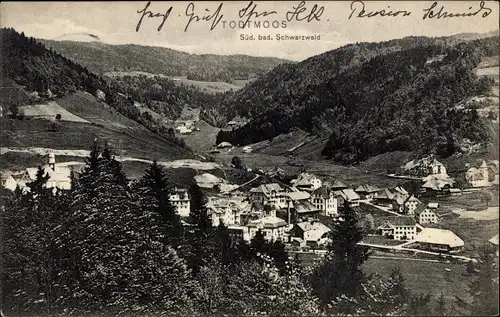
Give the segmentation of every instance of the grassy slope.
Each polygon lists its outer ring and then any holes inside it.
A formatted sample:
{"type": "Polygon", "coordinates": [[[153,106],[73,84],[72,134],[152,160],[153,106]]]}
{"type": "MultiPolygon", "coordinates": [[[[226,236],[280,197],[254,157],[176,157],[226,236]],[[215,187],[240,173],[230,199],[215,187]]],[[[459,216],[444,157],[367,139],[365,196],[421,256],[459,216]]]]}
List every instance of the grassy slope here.
{"type": "Polygon", "coordinates": [[[79,92],[56,100],[58,104],[68,111],[82,118],[91,122],[91,124],[75,122],[61,122],[59,132],[47,132],[47,120],[21,120],[5,119],[3,125],[2,146],[23,147],[33,146],[60,149],[88,149],[95,138],[107,140],[111,147],[116,150],[117,154],[141,158],[168,160],[193,157],[192,153],[163,139],[136,122],[125,117],[107,105],[88,94],[79,92]]]}
{"type": "Polygon", "coordinates": [[[196,127],[200,129],[200,131],[194,131],[193,133],[185,135],[178,134],[177,136],[181,138],[185,141],[189,148],[196,152],[206,152],[215,145],[216,138],[219,128],[214,127],[202,120],[196,122],[196,127]]]}

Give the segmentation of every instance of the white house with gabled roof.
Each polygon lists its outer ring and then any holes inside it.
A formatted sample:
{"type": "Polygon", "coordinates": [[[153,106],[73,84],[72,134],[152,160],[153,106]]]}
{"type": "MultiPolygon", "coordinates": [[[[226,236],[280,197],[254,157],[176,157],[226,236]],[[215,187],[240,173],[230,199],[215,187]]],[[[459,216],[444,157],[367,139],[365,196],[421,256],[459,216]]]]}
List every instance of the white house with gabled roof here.
{"type": "Polygon", "coordinates": [[[418,205],[421,204],[421,201],[413,195],[412,195],[405,201],[404,205],[405,211],[406,214],[410,215],[414,214],[414,212],[418,205]]]}

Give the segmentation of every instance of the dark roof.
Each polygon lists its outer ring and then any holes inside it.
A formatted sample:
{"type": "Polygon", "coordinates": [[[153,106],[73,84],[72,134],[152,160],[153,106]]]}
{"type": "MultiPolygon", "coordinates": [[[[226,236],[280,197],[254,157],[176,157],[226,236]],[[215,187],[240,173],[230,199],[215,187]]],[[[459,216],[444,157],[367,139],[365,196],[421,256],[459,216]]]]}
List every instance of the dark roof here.
{"type": "Polygon", "coordinates": [[[363,193],[368,191],[366,189],[363,185],[360,185],[355,189],[355,192],[363,193]]]}
{"type": "Polygon", "coordinates": [[[329,197],[331,190],[326,186],[322,186],[316,189],[311,193],[314,195],[320,195],[324,197],[329,197]]]}
{"type": "Polygon", "coordinates": [[[333,189],[344,189],[348,187],[344,184],[344,183],[339,180],[335,180],[330,187],[333,189]]]}
{"type": "Polygon", "coordinates": [[[387,199],[392,200],[394,198],[394,194],[393,194],[387,189],[383,189],[378,193],[377,197],[374,198],[379,199],[387,199]]]}
{"type": "Polygon", "coordinates": [[[415,214],[419,215],[424,211],[428,208],[427,207],[425,203],[420,203],[416,208],[414,211],[415,214]]]}
{"type": "Polygon", "coordinates": [[[410,216],[397,216],[399,217],[395,217],[389,221],[389,222],[395,226],[412,226],[416,225],[416,222],[414,218],[410,216]]]}

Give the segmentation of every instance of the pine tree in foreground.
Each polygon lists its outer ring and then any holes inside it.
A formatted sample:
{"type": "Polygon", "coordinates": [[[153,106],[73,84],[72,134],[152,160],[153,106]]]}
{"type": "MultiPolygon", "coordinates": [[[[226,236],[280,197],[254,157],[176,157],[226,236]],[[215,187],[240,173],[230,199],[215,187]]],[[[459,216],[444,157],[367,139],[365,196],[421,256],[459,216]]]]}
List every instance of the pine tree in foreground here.
{"type": "Polygon", "coordinates": [[[328,247],[328,252],[320,265],[315,271],[312,278],[312,285],[314,290],[314,294],[325,304],[329,303],[337,297],[343,295],[354,297],[362,291],[362,284],[366,279],[360,267],[368,257],[368,250],[366,247],[357,245],[363,238],[362,228],[358,227],[358,221],[356,213],[353,209],[347,206],[343,215],[343,220],[334,225],[331,236],[332,241],[328,247]]]}
{"type": "Polygon", "coordinates": [[[146,170],[144,176],[134,185],[135,194],[139,197],[141,206],[155,213],[158,220],[158,224],[166,242],[176,247],[180,244],[183,234],[183,228],[175,208],[171,203],[169,199],[169,185],[167,179],[167,174],[164,168],[155,161],[146,170]]]}
{"type": "Polygon", "coordinates": [[[470,285],[468,290],[472,298],[472,302],[468,307],[471,315],[478,316],[497,316],[499,312],[499,296],[498,263],[493,250],[486,245],[482,250],[478,267],[478,273],[470,285]]]}

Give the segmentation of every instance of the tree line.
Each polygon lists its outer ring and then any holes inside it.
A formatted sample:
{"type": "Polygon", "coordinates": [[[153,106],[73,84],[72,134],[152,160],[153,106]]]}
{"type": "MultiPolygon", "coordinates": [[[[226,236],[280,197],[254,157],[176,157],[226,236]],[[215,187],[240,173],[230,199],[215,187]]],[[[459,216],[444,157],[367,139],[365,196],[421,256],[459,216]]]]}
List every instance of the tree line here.
{"type": "Polygon", "coordinates": [[[487,78],[478,78],[474,72],[482,57],[498,55],[498,36],[474,41],[450,44],[445,41],[430,40],[410,45],[404,39],[382,43],[365,43],[349,45],[294,65],[280,65],[267,75],[228,97],[221,107],[231,117],[237,115],[253,118],[247,125],[231,131],[219,131],[217,142],[227,141],[233,144],[245,145],[270,139],[280,134],[289,132],[294,127],[329,138],[321,154],[336,162],[350,164],[365,160],[372,156],[393,151],[419,151],[447,156],[459,151],[461,143],[465,138],[485,146],[490,140],[485,120],[480,118],[475,107],[457,107],[468,97],[487,94],[493,82],[487,78]]]}
{"type": "MultiPolygon", "coordinates": [[[[180,219],[167,197],[171,186],[163,167],[153,162],[140,179],[131,182],[124,173],[120,164],[106,145],[102,148],[95,141],[81,175],[71,175],[72,190],[55,192],[45,186],[48,177],[40,167],[35,180],[28,184],[29,191],[4,192],[6,198],[3,208],[4,247],[2,280],[3,311],[34,315],[93,315],[97,314],[133,316],[196,315],[245,315],[298,316],[321,315],[411,315],[437,312],[451,312],[451,307],[435,307],[430,304],[431,294],[415,294],[405,283],[402,274],[396,269],[389,278],[365,274],[361,266],[370,256],[369,250],[356,244],[363,238],[363,231],[358,225],[358,214],[350,208],[345,209],[344,220],[333,225],[332,241],[328,247],[328,254],[316,266],[305,267],[299,258],[288,255],[281,241],[267,242],[260,230],[249,244],[234,237],[223,223],[214,228],[205,205],[206,197],[195,183],[190,188],[191,209],[189,219],[180,219]]],[[[491,280],[495,271],[491,257],[485,256],[471,287],[473,302],[460,301],[470,313],[494,313],[497,282],[491,280]]]]}

